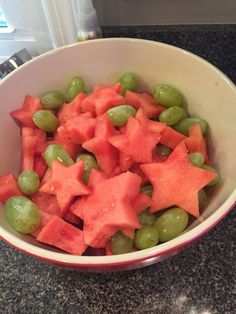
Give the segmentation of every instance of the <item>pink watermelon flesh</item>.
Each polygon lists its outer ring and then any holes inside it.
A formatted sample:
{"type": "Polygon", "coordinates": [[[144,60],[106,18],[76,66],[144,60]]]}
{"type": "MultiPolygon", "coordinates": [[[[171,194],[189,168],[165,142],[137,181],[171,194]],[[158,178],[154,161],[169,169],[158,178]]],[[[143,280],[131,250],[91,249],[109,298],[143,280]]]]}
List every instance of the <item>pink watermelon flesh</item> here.
{"type": "Polygon", "coordinates": [[[190,153],[198,152],[202,154],[204,158],[205,163],[208,163],[209,159],[207,153],[206,142],[202,134],[200,125],[198,123],[189,128],[189,137],[186,138],[185,142],[190,153]]]}
{"type": "Polygon", "coordinates": [[[9,173],[6,174],[1,176],[0,177],[0,202],[5,203],[11,196],[20,195],[22,194],[18,188],[18,187],[16,179],[13,174],[9,173]]]}
{"type": "Polygon", "coordinates": [[[127,91],[125,95],[125,100],[126,98],[127,103],[133,106],[138,109],[141,108],[142,108],[146,116],[150,118],[158,117],[159,116],[161,112],[165,110],[165,108],[158,104],[154,99],[149,93],[140,93],[131,91],[127,91]]]}
{"type": "Polygon", "coordinates": [[[103,180],[99,183],[96,184],[91,195],[87,197],[82,197],[75,202],[77,203],[73,205],[72,212],[84,220],[84,235],[85,243],[90,246],[99,248],[100,247],[104,247],[107,242],[116,231],[124,228],[127,229],[135,229],[140,227],[135,210],[130,204],[135,200],[139,192],[141,180],[138,176],[130,172],[126,172],[114,177],[103,180]],[[104,193],[106,191],[109,193],[104,193]]]}
{"type": "Polygon", "coordinates": [[[134,162],[147,163],[152,162],[152,152],[159,140],[161,136],[159,132],[154,132],[144,125],[141,125],[139,121],[132,117],[130,117],[127,124],[126,133],[121,135],[117,135],[110,138],[109,141],[112,145],[131,158],[134,162]]]}
{"type": "Polygon", "coordinates": [[[173,149],[178,145],[184,140],[186,139],[186,136],[176,131],[170,127],[168,126],[166,126],[165,130],[162,132],[160,140],[160,143],[172,149],[173,149]]]}
{"type": "Polygon", "coordinates": [[[23,127],[37,128],[36,127],[32,118],[33,118],[33,114],[38,110],[42,109],[42,107],[40,103],[39,98],[26,95],[21,109],[18,109],[10,113],[11,116],[23,127]]]}
{"type": "Polygon", "coordinates": [[[215,178],[215,174],[204,169],[193,166],[189,160],[187,149],[184,143],[179,144],[165,162],[148,164],[141,165],[141,169],[147,176],[154,188],[152,197],[153,203],[151,210],[153,212],[173,206],[179,206],[195,217],[199,217],[199,211],[198,192],[212,180],[215,178]]]}
{"type": "Polygon", "coordinates": [[[106,115],[102,115],[97,118],[95,133],[95,137],[88,141],[83,144],[82,147],[95,155],[100,169],[106,174],[111,175],[116,167],[118,163],[118,150],[109,143],[110,136],[114,135],[115,131],[110,121],[106,115]]]}
{"type": "Polygon", "coordinates": [[[59,206],[61,210],[61,214],[64,215],[76,196],[82,195],[86,195],[90,193],[90,188],[82,182],[82,175],[84,167],[84,162],[82,161],[76,163],[70,166],[65,166],[56,160],[52,161],[52,172],[49,181],[45,183],[40,187],[39,191],[44,192],[49,194],[53,194],[56,196],[59,206]]]}
{"type": "Polygon", "coordinates": [[[85,94],[81,92],[69,103],[67,104],[63,104],[60,108],[57,113],[58,119],[60,124],[63,124],[70,120],[72,118],[76,117],[80,114],[81,110],[80,105],[81,107],[82,100],[86,98],[86,95],[85,94]]]}
{"type": "Polygon", "coordinates": [[[86,250],[87,246],[84,242],[83,231],[66,222],[62,219],[54,215],[41,230],[37,237],[37,240],[44,243],[52,245],[71,254],[76,255],[82,255],[85,250],[86,250]]]}
{"type": "Polygon", "coordinates": [[[60,137],[75,144],[81,144],[90,139],[94,137],[95,127],[96,122],[95,118],[92,117],[91,113],[83,113],[69,120],[63,125],[58,128],[57,131],[60,137]]]}
{"type": "Polygon", "coordinates": [[[135,200],[133,204],[133,206],[137,214],[139,214],[146,209],[150,207],[151,207],[152,203],[152,198],[147,195],[144,193],[140,192],[135,200]]]}

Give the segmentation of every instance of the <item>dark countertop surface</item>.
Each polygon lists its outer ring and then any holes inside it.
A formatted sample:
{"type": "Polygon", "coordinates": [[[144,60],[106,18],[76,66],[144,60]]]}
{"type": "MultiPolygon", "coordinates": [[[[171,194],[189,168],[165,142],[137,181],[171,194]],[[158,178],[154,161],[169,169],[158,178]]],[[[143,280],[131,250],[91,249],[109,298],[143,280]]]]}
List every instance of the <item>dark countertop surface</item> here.
{"type": "MultiPolygon", "coordinates": [[[[21,314],[36,313],[49,314],[68,313],[133,313],[188,314],[236,314],[236,208],[234,208],[228,216],[196,244],[178,255],[158,264],[141,269],[120,273],[96,274],[75,272],[49,265],[18,252],[0,241],[0,313],[4,314],[13,313],[21,314]]],[[[236,26],[210,25],[212,26],[173,26],[115,27],[104,28],[104,37],[135,37],[155,40],[175,45],[193,52],[205,58],[219,68],[236,83],[236,26]]]]}

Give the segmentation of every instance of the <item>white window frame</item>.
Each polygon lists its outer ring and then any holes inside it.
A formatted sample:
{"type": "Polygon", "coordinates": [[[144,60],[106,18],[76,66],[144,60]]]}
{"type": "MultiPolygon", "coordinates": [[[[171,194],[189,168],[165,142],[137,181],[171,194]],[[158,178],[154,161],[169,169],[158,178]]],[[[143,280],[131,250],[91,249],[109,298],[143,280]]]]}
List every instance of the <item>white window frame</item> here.
{"type": "Polygon", "coordinates": [[[56,47],[76,42],[77,38],[76,33],[76,25],[74,17],[74,10],[76,9],[75,0],[0,0],[0,4],[9,26],[2,32],[0,32],[0,63],[21,49],[26,48],[32,56],[35,56],[56,47]]]}

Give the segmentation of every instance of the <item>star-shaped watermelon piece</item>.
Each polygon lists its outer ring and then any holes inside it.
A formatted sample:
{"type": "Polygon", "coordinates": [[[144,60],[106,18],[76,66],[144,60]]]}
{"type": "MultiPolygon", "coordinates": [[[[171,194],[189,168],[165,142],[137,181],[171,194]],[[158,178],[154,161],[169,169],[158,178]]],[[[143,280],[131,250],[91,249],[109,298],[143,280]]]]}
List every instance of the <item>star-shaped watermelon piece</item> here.
{"type": "Polygon", "coordinates": [[[108,87],[100,86],[96,85],[94,89],[93,93],[82,101],[81,107],[83,112],[85,112],[89,111],[97,115],[101,115],[107,111],[109,109],[113,107],[125,104],[125,98],[121,95],[119,93],[120,89],[120,85],[115,85],[112,87],[108,87]]]}
{"type": "Polygon", "coordinates": [[[17,110],[11,112],[10,115],[17,121],[21,124],[21,126],[34,128],[36,127],[34,123],[32,118],[34,113],[38,110],[42,109],[39,98],[30,96],[31,95],[26,95],[21,109],[17,109],[17,110]]]}
{"type": "Polygon", "coordinates": [[[80,105],[81,107],[81,103],[86,97],[85,93],[81,92],[69,103],[66,103],[61,106],[57,113],[57,116],[60,124],[63,124],[70,120],[72,118],[76,117],[80,114],[81,110],[80,105]]]}
{"type": "Polygon", "coordinates": [[[145,92],[143,93],[139,93],[131,91],[128,90],[125,95],[125,96],[127,103],[135,107],[136,108],[142,108],[145,113],[147,117],[152,118],[159,116],[161,112],[165,110],[165,108],[156,102],[154,99],[151,95],[151,94],[145,92]]]}
{"type": "Polygon", "coordinates": [[[64,214],[72,202],[75,196],[86,195],[90,194],[91,189],[82,182],[82,176],[84,168],[84,162],[80,161],[70,166],[65,166],[55,159],[52,163],[51,176],[49,180],[44,184],[40,188],[38,191],[56,195],[57,200],[60,208],[63,214],[64,214]]]}
{"type": "Polygon", "coordinates": [[[112,145],[131,158],[134,162],[143,163],[151,163],[153,158],[153,151],[156,145],[159,141],[161,137],[161,132],[166,128],[165,124],[159,122],[155,122],[148,119],[144,114],[142,109],[139,110],[135,118],[130,116],[126,128],[126,132],[123,134],[114,136],[109,139],[109,141],[112,145]]]}
{"type": "Polygon", "coordinates": [[[98,116],[96,122],[95,137],[83,143],[82,147],[95,155],[99,166],[102,171],[110,176],[112,174],[118,163],[119,154],[117,149],[109,143],[109,138],[115,134],[116,132],[109,119],[105,113],[104,115],[98,116]]]}
{"type": "Polygon", "coordinates": [[[150,210],[153,212],[173,206],[179,206],[195,217],[199,217],[199,211],[198,192],[212,180],[214,179],[216,174],[201,168],[192,165],[188,157],[188,152],[185,144],[183,143],[177,146],[166,161],[160,163],[144,164],[140,166],[143,171],[150,181],[154,188],[152,197],[153,199],[153,203],[150,210]]]}
{"type": "Polygon", "coordinates": [[[75,202],[70,209],[73,213],[83,219],[84,225],[83,229],[85,242],[86,244],[95,248],[104,247],[114,233],[119,230],[126,229],[136,229],[141,227],[137,217],[137,213],[132,205],[139,192],[141,181],[140,177],[135,174],[130,172],[126,172],[108,179],[101,175],[100,176],[96,174],[97,171],[93,169],[91,172],[89,181],[93,182],[93,189],[91,195],[86,197],[82,197],[75,202]],[[93,178],[94,174],[96,177],[95,181],[93,178]]]}
{"type": "Polygon", "coordinates": [[[60,137],[65,139],[75,144],[81,144],[90,139],[93,138],[95,130],[96,120],[97,119],[93,118],[91,113],[87,112],[76,116],[68,120],[62,125],[57,129],[57,132],[60,137]]]}

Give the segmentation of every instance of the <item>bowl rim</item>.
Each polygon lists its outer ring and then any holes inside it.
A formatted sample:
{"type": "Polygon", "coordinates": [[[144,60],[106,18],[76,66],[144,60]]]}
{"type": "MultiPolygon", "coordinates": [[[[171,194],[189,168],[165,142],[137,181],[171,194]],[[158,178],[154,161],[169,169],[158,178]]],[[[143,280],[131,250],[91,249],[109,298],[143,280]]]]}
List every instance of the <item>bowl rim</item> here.
{"type": "MultiPolygon", "coordinates": [[[[185,232],[176,238],[165,243],[160,244],[152,248],[135,252],[120,255],[102,256],[76,256],[65,253],[61,253],[48,250],[29,243],[5,230],[0,225],[0,237],[6,242],[17,249],[27,254],[42,260],[56,264],[83,267],[91,267],[116,266],[126,264],[132,264],[149,259],[154,258],[167,253],[172,252],[182,247],[186,246],[204,234],[216,225],[236,204],[236,189],[234,189],[225,202],[213,213],[198,225],[192,229],[185,232]]],[[[116,41],[125,42],[137,42],[162,47],[166,47],[178,53],[186,54],[191,58],[204,63],[207,67],[216,72],[229,86],[236,95],[236,91],[234,83],[221,71],[209,62],[197,55],[181,48],[171,45],[155,41],[143,39],[125,38],[112,38],[96,39],[57,48],[34,58],[15,70],[7,76],[0,82],[0,86],[10,79],[20,70],[29,66],[38,60],[46,58],[51,55],[57,54],[60,51],[72,48],[81,45],[93,45],[116,41]]]]}

